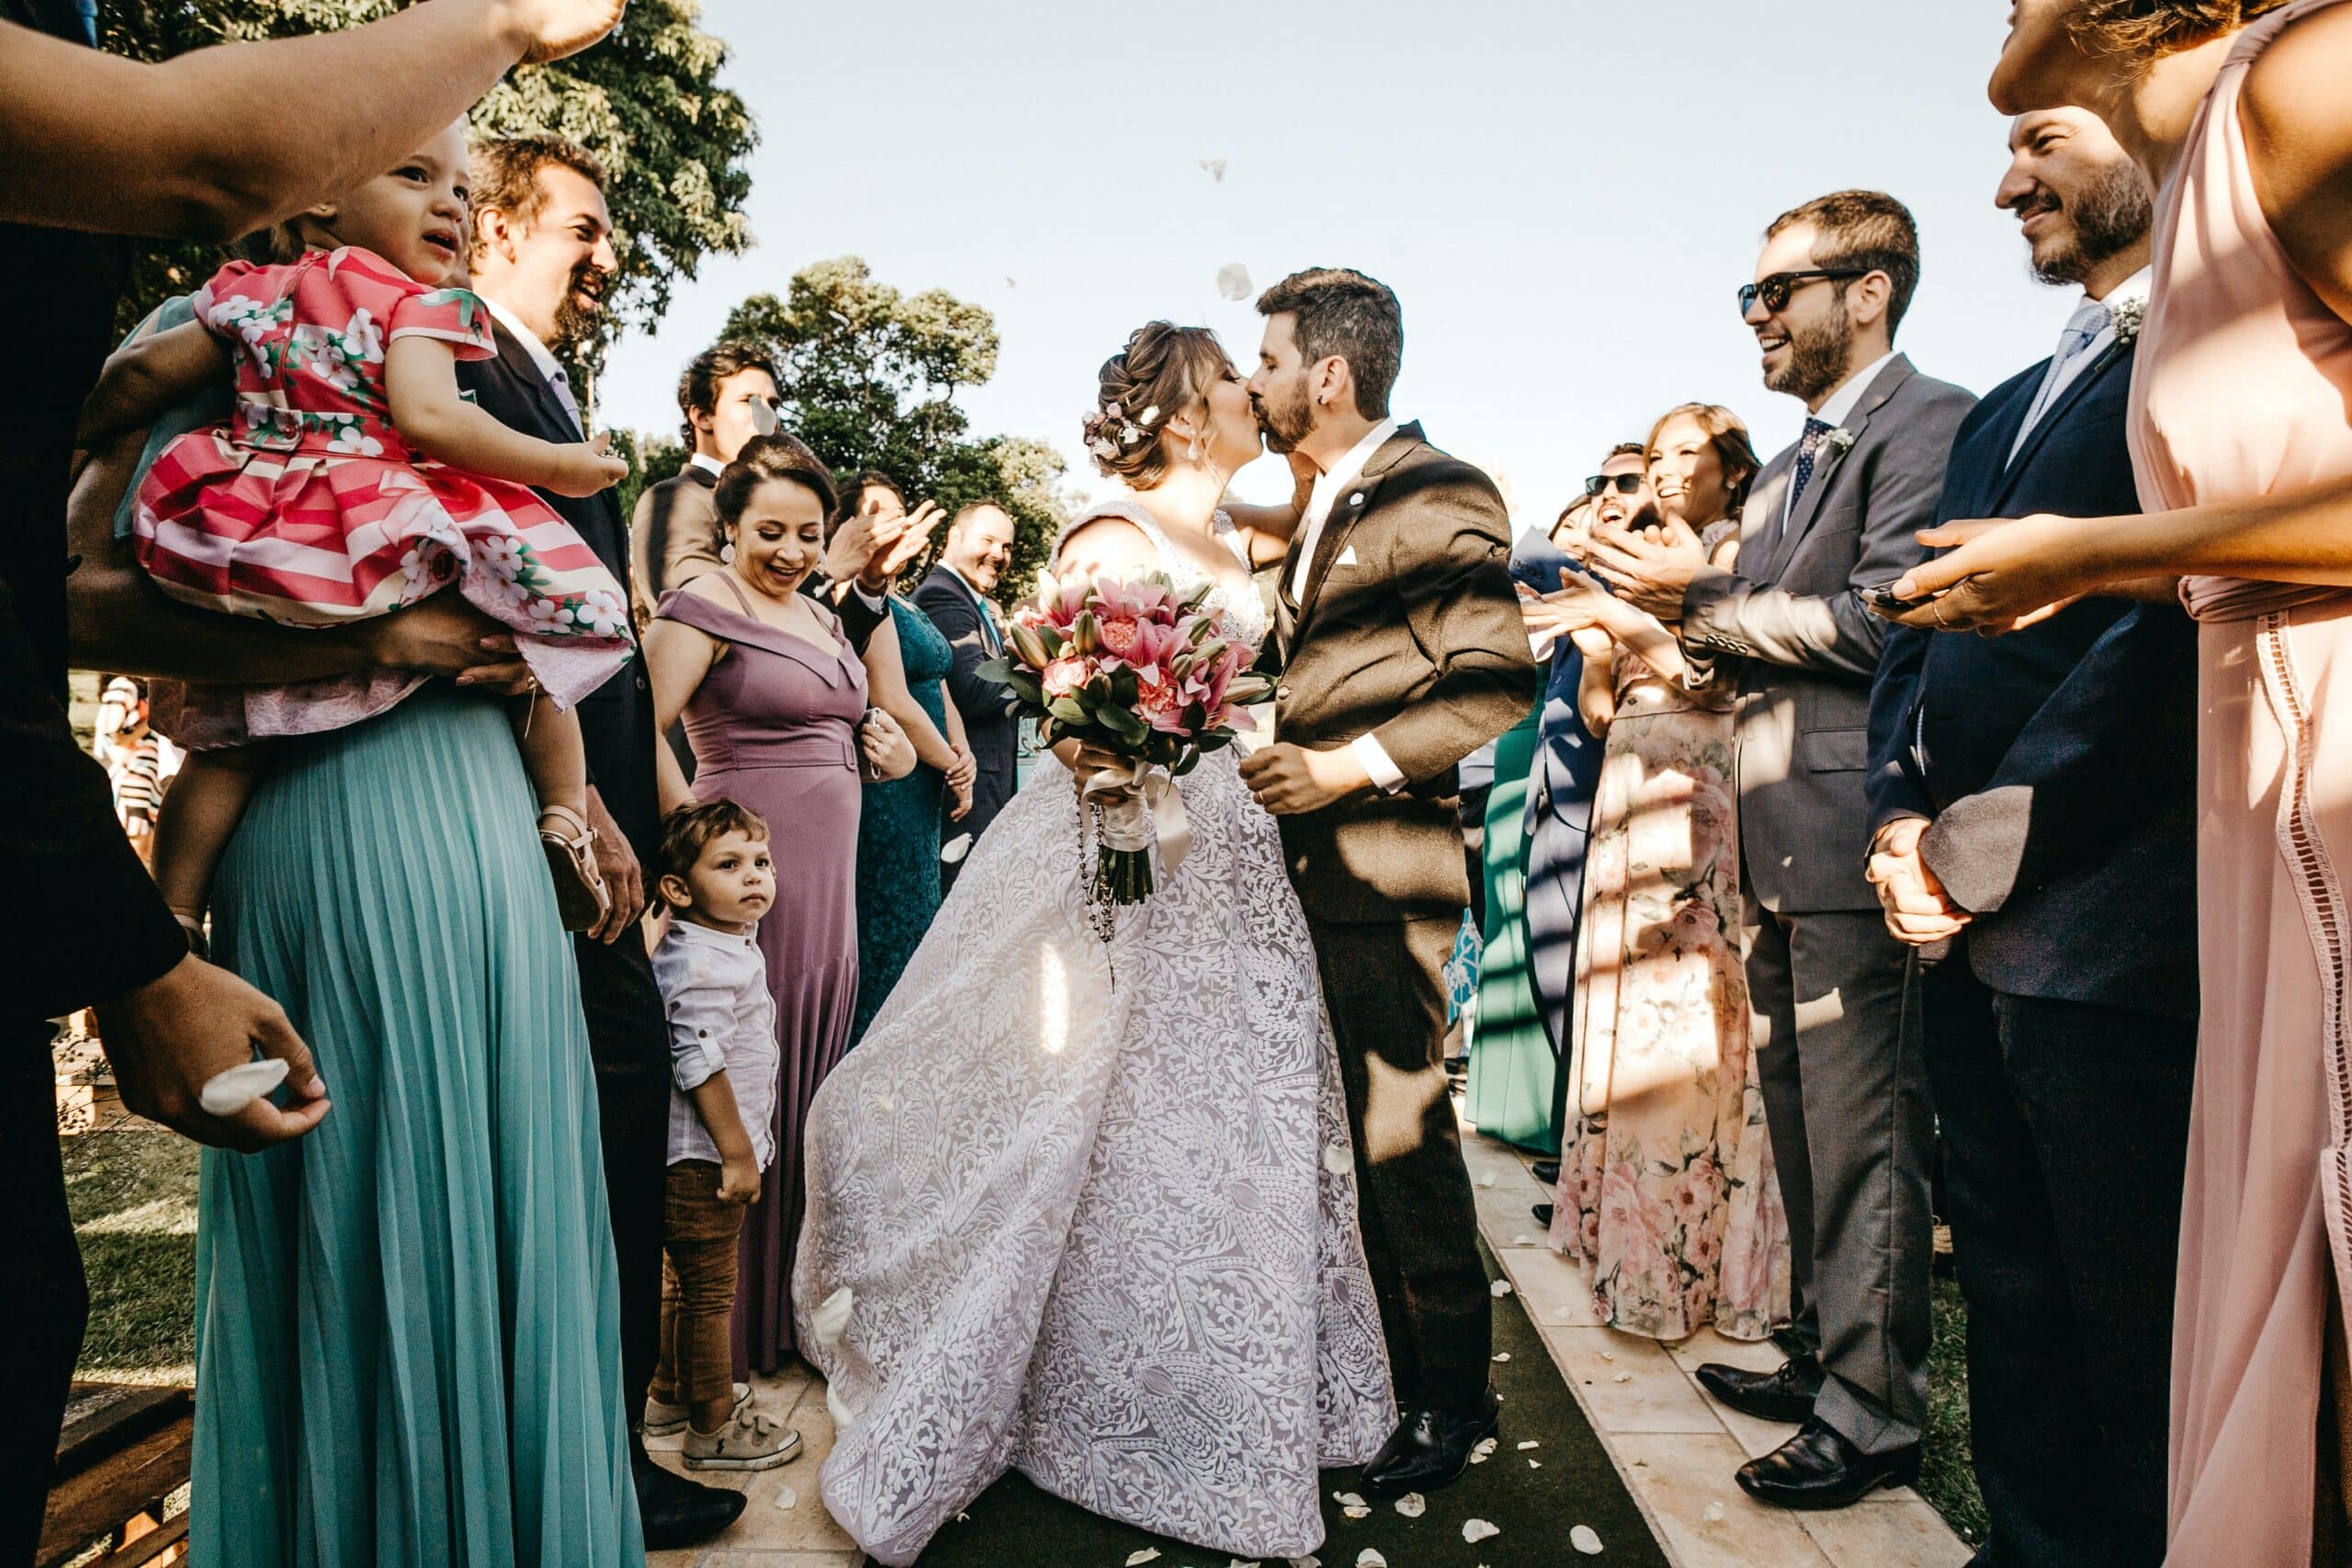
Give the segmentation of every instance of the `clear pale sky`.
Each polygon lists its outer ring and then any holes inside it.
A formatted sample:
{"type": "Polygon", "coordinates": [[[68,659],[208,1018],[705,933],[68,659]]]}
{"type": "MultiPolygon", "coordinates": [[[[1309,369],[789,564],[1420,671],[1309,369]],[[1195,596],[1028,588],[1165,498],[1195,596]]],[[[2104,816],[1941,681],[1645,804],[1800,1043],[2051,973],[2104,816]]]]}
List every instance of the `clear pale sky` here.
{"type": "MultiPolygon", "coordinates": [[[[1983,391],[2049,352],[2074,297],[2030,281],[2014,220],[1991,205],[2007,154],[1983,87],[2006,28],[2007,0],[1596,0],[1136,5],[1038,0],[988,6],[936,0],[704,0],[704,24],[732,48],[725,80],[751,104],[762,132],[748,213],[758,244],[680,288],[658,333],[631,333],[615,347],[602,389],[605,422],[657,431],[674,427],[677,369],[715,336],[732,305],[822,256],[863,254],[881,279],[910,291],[939,286],[995,312],[1003,344],[996,379],[962,396],[977,434],[1026,434],[1056,444],[1080,494],[1102,488],[1077,439],[1100,362],[1150,317],[1213,325],[1246,366],[1261,327],[1250,302],[1218,298],[1217,269],[1239,262],[1258,288],[1309,264],[1354,265],[1399,292],[1408,332],[1396,411],[1424,422],[1431,440],[1504,476],[1522,522],[1550,520],[1612,442],[1643,437],[1653,416],[1684,399],[1722,400],[1748,419],[1766,455],[1795,436],[1801,405],[1764,390],[1733,291],[1750,277],[1761,227],[1797,201],[1845,186],[1880,186],[1908,203],[1922,225],[1925,280],[1898,343],[1925,372],[1983,391]],[[1227,159],[1221,183],[1198,164],[1227,159]]],[[[1236,481],[1250,496],[1287,492],[1287,471],[1265,460],[1236,481]]]]}

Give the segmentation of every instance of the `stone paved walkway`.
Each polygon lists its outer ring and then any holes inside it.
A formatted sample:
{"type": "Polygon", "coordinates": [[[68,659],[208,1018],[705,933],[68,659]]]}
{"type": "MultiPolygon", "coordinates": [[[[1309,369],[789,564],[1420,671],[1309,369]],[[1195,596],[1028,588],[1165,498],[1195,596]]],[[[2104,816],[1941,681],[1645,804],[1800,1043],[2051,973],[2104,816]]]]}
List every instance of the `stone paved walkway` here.
{"type": "MultiPolygon", "coordinates": [[[[1548,1197],[1529,1174],[1530,1156],[1464,1129],[1465,1152],[1476,1189],[1481,1229],[1514,1285],[1562,1373],[1676,1568],[1962,1568],[1972,1554],[1932,1508],[1911,1490],[1890,1492],[1839,1513],[1803,1516],[1765,1509],[1749,1502],[1732,1480],[1738,1464],[1776,1446],[1794,1428],[1757,1422],[1723,1410],[1703,1395],[1690,1375],[1699,1363],[1715,1359],[1764,1369],[1778,1363],[1773,1348],[1724,1341],[1709,1331],[1671,1348],[1597,1325],[1578,1269],[1544,1246],[1529,1208],[1548,1197]]],[[[731,1480],[751,1494],[744,1517],[720,1540],[700,1549],[651,1554],[650,1568],[857,1568],[863,1557],[826,1513],[817,1493],[816,1473],[833,1440],[822,1385],[805,1368],[759,1382],[758,1404],[802,1433],[803,1456],[775,1471],[731,1480]]],[[[673,1467],[679,1438],[647,1445],[673,1467]]],[[[1584,1561],[1561,1543],[1563,1562],[1584,1561]]]]}

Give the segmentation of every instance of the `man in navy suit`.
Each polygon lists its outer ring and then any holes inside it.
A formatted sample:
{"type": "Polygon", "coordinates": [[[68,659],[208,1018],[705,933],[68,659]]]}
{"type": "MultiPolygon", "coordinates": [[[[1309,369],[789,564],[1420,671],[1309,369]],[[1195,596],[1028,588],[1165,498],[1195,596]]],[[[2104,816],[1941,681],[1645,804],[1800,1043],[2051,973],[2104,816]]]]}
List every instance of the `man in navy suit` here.
{"type": "MultiPolygon", "coordinates": [[[[638,1428],[658,1353],[671,1069],[663,1005],[638,924],[646,904],[642,864],[650,861],[660,838],[652,702],[642,660],[637,660],[577,705],[590,779],[589,818],[597,833],[594,854],[613,903],[605,922],[576,939],[575,951],[598,1094],[606,1194],[619,1279],[623,1402],[630,1421],[632,1462],[647,1547],[659,1550],[697,1543],[730,1525],[744,1507],[741,1493],[691,1483],[650,1461],[638,1428]]],[[[485,410],[511,427],[558,442],[582,440],[587,423],[555,352],[591,333],[606,287],[617,268],[600,166],[580,148],[550,138],[486,142],[474,150],[472,202],[476,226],[472,284],[493,319],[497,357],[460,364],[459,381],[485,410]]],[[[632,579],[628,536],[613,491],[582,498],[541,494],[578,532],[628,593],[632,579]]]]}
{"type": "MultiPolygon", "coordinates": [[[[2171,1308],[2197,1018],[2194,858],[2195,634],[2177,604],[2098,597],[2007,637],[1891,630],[1871,694],[1870,792],[1875,832],[1870,868],[1894,935],[1917,953],[1911,985],[1943,1143],[1947,1216],[1966,1302],[1974,1462],[1993,1528],[1979,1565],[2154,1565],[2164,1556],[2171,1308]]],[[[2139,510],[2125,435],[2136,317],[2148,294],[2149,200],[2141,175],[2096,117],[2069,108],[2021,117],[1997,202],[2020,217],[2039,276],[2085,290],[2055,354],[1985,397],[1957,434],[1938,520],[2130,513],[2139,510]]]]}

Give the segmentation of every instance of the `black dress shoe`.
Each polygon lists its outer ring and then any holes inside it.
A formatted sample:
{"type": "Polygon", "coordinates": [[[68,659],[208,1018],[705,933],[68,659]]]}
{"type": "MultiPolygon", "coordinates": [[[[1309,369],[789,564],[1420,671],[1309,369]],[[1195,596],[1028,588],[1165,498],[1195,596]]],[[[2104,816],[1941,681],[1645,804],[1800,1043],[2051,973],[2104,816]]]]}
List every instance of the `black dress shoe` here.
{"type": "Polygon", "coordinates": [[[1551,1202],[1544,1202],[1532,1205],[1531,1212],[1537,1223],[1548,1229],[1553,1223],[1555,1211],[1555,1204],[1551,1202]]]}
{"type": "Polygon", "coordinates": [[[1743,1466],[1736,1474],[1739,1486],[1759,1503],[1782,1508],[1810,1510],[1841,1508],[1881,1488],[1911,1484],[1918,1477],[1921,1450],[1916,1445],[1879,1454],[1864,1453],[1818,1418],[1807,1420],[1797,1434],[1777,1450],[1743,1466]]]}
{"type": "Polygon", "coordinates": [[[746,1494],[727,1488],[708,1486],[680,1477],[653,1461],[633,1439],[631,1470],[639,1502],[645,1548],[652,1551],[702,1544],[727,1529],[742,1514],[748,1500],[746,1494]]]}
{"type": "Polygon", "coordinates": [[[1826,1377],[1816,1356],[1808,1354],[1792,1357],[1772,1372],[1760,1373],[1721,1363],[1702,1364],[1695,1375],[1703,1389],[1721,1403],[1743,1414],[1767,1421],[1794,1423],[1807,1421],[1826,1377]]]}
{"type": "Polygon", "coordinates": [[[1556,1159],[1532,1161],[1532,1173],[1535,1180],[1541,1185],[1548,1187],[1555,1186],[1559,1180],[1561,1163],[1556,1159]]]}
{"type": "Polygon", "coordinates": [[[1363,1493],[1375,1499],[1391,1500],[1411,1493],[1434,1492],[1457,1481],[1467,1467],[1475,1447],[1497,1433],[1499,1401],[1489,1387],[1471,1412],[1456,1414],[1422,1407],[1405,1411],[1403,1421],[1363,1472],[1360,1483],[1363,1493]]]}

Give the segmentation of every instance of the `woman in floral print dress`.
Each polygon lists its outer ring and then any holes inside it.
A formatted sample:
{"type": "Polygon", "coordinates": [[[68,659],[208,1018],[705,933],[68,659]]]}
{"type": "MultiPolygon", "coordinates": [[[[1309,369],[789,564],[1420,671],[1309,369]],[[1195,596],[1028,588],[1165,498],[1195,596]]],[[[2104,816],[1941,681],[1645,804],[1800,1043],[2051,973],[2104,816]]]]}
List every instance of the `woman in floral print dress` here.
{"type": "MultiPolygon", "coordinates": [[[[1762,1339],[1788,1312],[1789,1244],[1748,1039],[1749,1010],[1739,944],[1741,913],[1731,713],[1736,684],[1681,658],[1659,627],[1643,658],[1623,637],[1587,671],[1597,683],[1587,721],[1606,741],[1587,859],[1577,965],[1569,1106],[1551,1243],[1586,1266],[1601,1323],[1628,1332],[1674,1341],[1709,1325],[1731,1338],[1762,1339]]],[[[1672,411],[1647,442],[1651,479],[1668,526],[1689,526],[1718,563],[1736,548],[1741,497],[1758,465],[1744,427],[1728,411],[1697,404],[1672,411]]],[[[1617,604],[1611,619],[1639,615],[1617,604]]]]}

